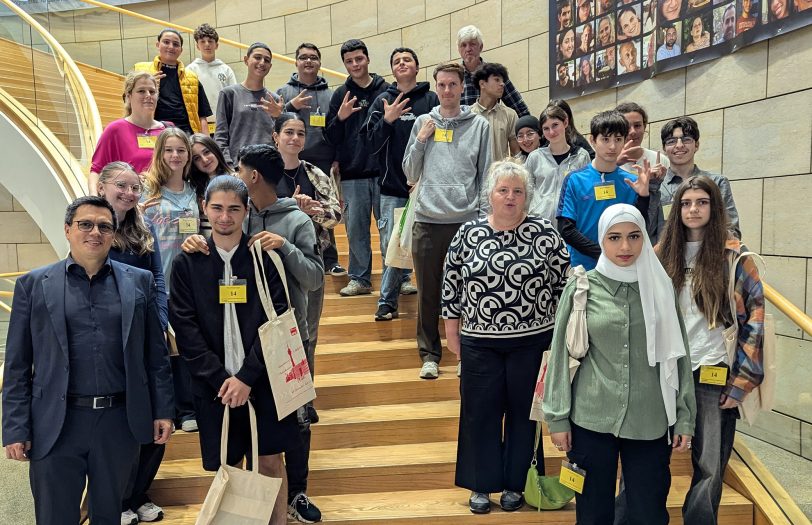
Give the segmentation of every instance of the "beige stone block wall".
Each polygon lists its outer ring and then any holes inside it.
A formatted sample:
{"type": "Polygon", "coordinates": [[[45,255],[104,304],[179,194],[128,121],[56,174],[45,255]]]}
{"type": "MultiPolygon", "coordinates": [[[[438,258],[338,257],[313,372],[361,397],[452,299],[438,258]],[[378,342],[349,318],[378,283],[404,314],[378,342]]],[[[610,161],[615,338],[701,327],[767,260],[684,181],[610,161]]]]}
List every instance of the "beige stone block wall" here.
{"type": "Polygon", "coordinates": [[[57,260],[57,255],[41,231],[18,201],[8,192],[4,186],[0,185],[0,222],[3,226],[0,230],[0,273],[24,271],[48,264],[57,260]]]}
{"type": "MultiPolygon", "coordinates": [[[[648,109],[652,123],[645,143],[655,149],[660,147],[660,128],[666,120],[686,113],[698,120],[702,134],[696,162],[703,168],[725,174],[731,180],[746,244],[768,256],[768,282],[806,311],[812,313],[812,212],[808,196],[812,194],[812,45],[812,26],[742,49],[720,59],[665,73],[646,81],[570,100],[578,128],[586,134],[591,116],[626,100],[635,100],[648,109]]],[[[267,41],[276,51],[290,56],[301,41],[315,42],[322,50],[324,67],[344,71],[339,54],[340,44],[349,37],[363,37],[371,50],[371,70],[391,79],[388,58],[392,48],[401,45],[415,48],[421,62],[420,79],[431,79],[432,68],[440,61],[458,58],[456,34],[461,25],[475,24],[484,32],[485,59],[504,62],[534,115],[540,113],[549,98],[548,3],[535,0],[414,0],[405,4],[383,0],[159,0],[126,7],[151,16],[190,26],[206,21],[217,27],[222,36],[251,44],[255,40],[267,41]]],[[[52,29],[76,56],[96,66],[127,69],[133,62],[152,59],[157,25],[89,10],[43,17],[52,29]]],[[[804,400],[789,396],[794,392],[782,386],[782,413],[768,414],[751,433],[794,452],[812,456],[812,415],[804,400]]],[[[809,361],[808,338],[784,318],[780,318],[779,361],[792,386],[809,377],[794,361],[809,361]]],[[[0,243],[0,264],[12,264],[24,252],[33,259],[37,248],[19,248],[19,237],[0,243]]],[[[274,90],[288,79],[294,67],[277,59],[266,86],[274,90]]],[[[220,56],[235,69],[238,79],[245,75],[240,52],[221,45],[220,56]]],[[[0,212],[37,238],[36,234],[16,210],[4,210],[0,192],[0,212]]],[[[193,40],[185,48],[187,60],[195,56],[193,40]]],[[[332,86],[341,83],[338,77],[327,77],[332,86]]]]}

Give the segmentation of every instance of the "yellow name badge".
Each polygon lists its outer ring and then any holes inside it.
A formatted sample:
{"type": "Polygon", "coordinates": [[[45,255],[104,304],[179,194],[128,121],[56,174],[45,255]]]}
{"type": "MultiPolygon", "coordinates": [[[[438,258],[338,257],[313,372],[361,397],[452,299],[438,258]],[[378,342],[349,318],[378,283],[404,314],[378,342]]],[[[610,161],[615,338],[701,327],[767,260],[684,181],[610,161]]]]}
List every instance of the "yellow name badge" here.
{"type": "Polygon", "coordinates": [[[221,279],[219,289],[219,300],[220,304],[231,303],[247,303],[247,281],[244,279],[234,279],[231,285],[225,285],[221,279]]]}
{"type": "Polygon", "coordinates": [[[209,135],[214,135],[216,128],[216,123],[214,122],[208,122],[208,131],[209,135]]]}
{"type": "Polygon", "coordinates": [[[157,138],[156,136],[146,135],[139,135],[137,138],[138,147],[141,149],[154,149],[156,144],[157,138]]]}
{"type": "Polygon", "coordinates": [[[434,142],[444,142],[448,143],[452,142],[453,138],[453,129],[435,129],[434,138],[434,142]]]}
{"type": "Polygon", "coordinates": [[[184,234],[191,234],[198,233],[198,225],[199,219],[195,217],[182,217],[178,219],[178,223],[179,233],[184,234]]]}
{"type": "Polygon", "coordinates": [[[562,461],[562,466],[560,471],[559,482],[563,485],[571,489],[580,494],[584,493],[583,492],[586,471],[577,467],[577,465],[568,463],[567,461],[562,461]]]}
{"type": "Polygon", "coordinates": [[[667,220],[671,212],[672,204],[664,204],[662,207],[664,219],[667,220]]]}
{"type": "Polygon", "coordinates": [[[594,186],[595,199],[599,201],[615,199],[616,198],[616,194],[614,182],[608,182],[606,183],[601,183],[594,186]]]}
{"type": "Polygon", "coordinates": [[[705,384],[722,386],[726,385],[727,373],[727,368],[725,367],[702,365],[700,368],[700,383],[705,384]]]}
{"type": "Polygon", "coordinates": [[[315,127],[326,127],[326,116],[323,114],[310,114],[309,120],[310,126],[315,127]]]}

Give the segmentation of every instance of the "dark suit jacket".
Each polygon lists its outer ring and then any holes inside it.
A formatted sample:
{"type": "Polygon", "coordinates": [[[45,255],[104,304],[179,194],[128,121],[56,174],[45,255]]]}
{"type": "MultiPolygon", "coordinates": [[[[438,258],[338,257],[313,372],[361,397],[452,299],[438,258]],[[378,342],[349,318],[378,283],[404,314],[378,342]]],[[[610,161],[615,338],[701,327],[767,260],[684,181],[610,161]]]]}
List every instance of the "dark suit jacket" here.
{"type": "MultiPolygon", "coordinates": [[[[29,458],[40,459],[48,454],[60,434],[66,415],[69,368],[69,353],[65,311],[66,261],[62,261],[34,270],[19,278],[16,283],[7,341],[3,391],[2,438],[4,444],[32,441],[29,458]]],[[[157,309],[155,286],[152,273],[110,260],[121,300],[122,314],[122,335],[126,380],[126,408],[130,430],[139,443],[153,442],[153,419],[172,419],[174,414],[173,386],[167,348],[157,309]]]]}
{"type": "MultiPolygon", "coordinates": [[[[174,258],[172,269],[172,283],[169,302],[169,314],[170,324],[174,329],[179,353],[185,359],[192,377],[192,390],[195,395],[202,398],[213,399],[226,379],[232,376],[225,368],[224,327],[224,307],[219,302],[219,281],[223,278],[224,264],[212,239],[208,239],[209,255],[202,253],[181,253],[174,258]]],[[[243,233],[239,246],[231,259],[232,275],[247,280],[247,303],[235,305],[245,354],[243,365],[235,375],[240,381],[252,387],[260,381],[269,382],[258,334],[259,327],[267,321],[257,289],[253,259],[247,244],[248,237],[243,233]]],[[[288,307],[283,284],[277,270],[267,254],[263,253],[263,261],[266,277],[271,293],[271,301],[277,314],[285,312],[288,307]]]]}

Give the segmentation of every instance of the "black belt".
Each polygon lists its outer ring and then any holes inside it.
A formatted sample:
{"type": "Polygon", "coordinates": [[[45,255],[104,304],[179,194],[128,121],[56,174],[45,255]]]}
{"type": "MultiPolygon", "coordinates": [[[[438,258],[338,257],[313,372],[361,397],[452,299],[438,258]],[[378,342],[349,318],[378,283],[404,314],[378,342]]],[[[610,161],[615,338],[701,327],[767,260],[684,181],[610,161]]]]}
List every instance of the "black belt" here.
{"type": "Polygon", "coordinates": [[[96,409],[117,408],[115,407],[123,406],[126,398],[124,393],[120,393],[107,396],[68,396],[68,403],[70,406],[96,409]]]}

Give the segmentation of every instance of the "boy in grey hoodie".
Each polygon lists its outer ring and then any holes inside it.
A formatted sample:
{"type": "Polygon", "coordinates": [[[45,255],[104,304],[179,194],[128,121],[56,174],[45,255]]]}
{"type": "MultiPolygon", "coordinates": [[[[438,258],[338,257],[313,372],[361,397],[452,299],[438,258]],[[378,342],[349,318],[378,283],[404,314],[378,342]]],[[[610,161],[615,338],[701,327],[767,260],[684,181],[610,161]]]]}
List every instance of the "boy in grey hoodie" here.
{"type": "MultiPolygon", "coordinates": [[[[213,114],[217,115],[217,104],[220,92],[224,87],[238,83],[235,74],[231,67],[215,57],[215,53],[219,45],[219,36],[216,30],[205,22],[199,26],[193,34],[197,49],[201,54],[201,58],[197,58],[188,65],[187,69],[197,74],[199,80],[203,87],[213,114]]],[[[214,117],[209,123],[209,130],[202,130],[212,136],[214,129],[214,117]]]]}
{"type": "Polygon", "coordinates": [[[417,334],[418,349],[423,364],[419,377],[431,380],[438,377],[442,350],[438,325],[443,268],[446,253],[453,237],[462,223],[475,219],[483,213],[487,201],[481,196],[484,179],[491,161],[490,129],[487,120],[471,112],[469,106],[460,106],[464,77],[464,68],[458,63],[445,63],[435,67],[434,76],[440,105],[415,120],[403,161],[403,170],[410,185],[420,183],[414,199],[415,211],[415,222],[413,230],[412,254],[419,291],[417,334]]]}

